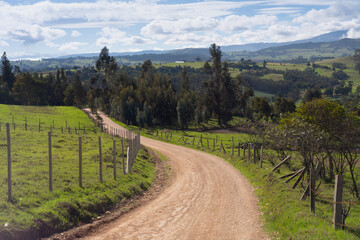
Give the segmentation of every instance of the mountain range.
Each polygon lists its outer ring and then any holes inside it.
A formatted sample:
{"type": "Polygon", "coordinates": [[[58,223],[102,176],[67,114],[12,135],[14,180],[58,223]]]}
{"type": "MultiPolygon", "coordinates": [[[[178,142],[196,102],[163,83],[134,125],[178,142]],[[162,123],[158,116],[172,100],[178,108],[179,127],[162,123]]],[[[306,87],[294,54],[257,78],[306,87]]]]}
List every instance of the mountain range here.
{"type": "MultiPolygon", "coordinates": [[[[298,41],[278,43],[256,43],[240,45],[221,46],[224,60],[235,61],[239,61],[242,59],[251,59],[257,61],[261,61],[265,60],[279,62],[304,62],[327,58],[339,57],[353,55],[354,51],[360,47],[360,39],[352,39],[344,38],[346,31],[337,31],[317,36],[313,38],[298,41]]],[[[187,48],[185,49],[179,49],[162,51],[152,50],[137,52],[109,53],[115,57],[116,61],[121,65],[139,64],[148,59],[155,63],[160,63],[182,61],[204,61],[210,59],[209,48],[187,48]]],[[[100,53],[89,53],[87,54],[80,54],[70,55],[49,59],[43,59],[40,61],[26,61],[28,60],[15,61],[14,64],[19,66],[22,70],[33,71],[51,70],[63,67],[66,68],[89,66],[93,67],[100,53]]]]}

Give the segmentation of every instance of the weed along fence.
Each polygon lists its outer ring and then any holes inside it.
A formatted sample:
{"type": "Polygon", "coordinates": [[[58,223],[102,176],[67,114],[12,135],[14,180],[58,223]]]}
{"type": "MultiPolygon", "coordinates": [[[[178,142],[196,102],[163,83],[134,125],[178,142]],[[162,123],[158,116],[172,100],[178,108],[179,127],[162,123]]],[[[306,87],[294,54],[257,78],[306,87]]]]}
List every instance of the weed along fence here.
{"type": "Polygon", "coordinates": [[[164,140],[173,141],[185,145],[191,145],[203,148],[214,151],[218,151],[221,153],[228,154],[234,156],[242,156],[247,158],[255,163],[259,163],[262,168],[262,164],[264,149],[261,143],[254,142],[250,143],[243,140],[241,141],[236,141],[233,136],[231,139],[222,139],[216,136],[215,138],[207,138],[202,135],[198,136],[191,136],[175,134],[168,130],[157,130],[153,131],[148,131],[145,133],[164,140]]]}
{"type": "MultiPolygon", "coordinates": [[[[360,200],[343,200],[344,175],[337,175],[334,189],[328,188],[324,190],[319,189],[320,183],[316,185],[318,179],[323,166],[321,162],[318,162],[314,169],[307,169],[301,166],[297,170],[278,177],[278,179],[282,179],[284,184],[294,181],[291,188],[294,189],[298,188],[302,194],[299,201],[305,201],[309,196],[309,202],[304,202],[305,204],[309,203],[311,216],[330,224],[336,229],[342,229],[346,228],[354,230],[360,230],[359,220],[354,217],[349,218],[352,209],[357,213],[360,209],[360,200]],[[322,203],[318,208],[315,213],[316,202],[322,203]],[[306,180],[305,173],[310,173],[306,180]],[[350,223],[345,225],[345,220],[350,223]],[[299,186],[304,187],[303,191],[299,186]]],[[[274,150],[269,149],[265,150],[264,146],[255,140],[248,139],[229,135],[227,136],[222,136],[223,140],[217,136],[211,138],[203,137],[203,134],[194,133],[193,135],[174,132],[167,130],[145,130],[144,133],[163,140],[198,148],[204,150],[226,154],[232,161],[240,163],[253,163],[262,168],[266,159],[266,171],[268,168],[271,174],[280,173],[280,168],[285,165],[289,166],[292,156],[290,155],[286,156],[279,161],[280,155],[274,155],[274,150]]],[[[348,199],[351,193],[346,195],[348,199]]],[[[346,189],[351,189],[348,185],[346,189]]]]}
{"type": "Polygon", "coordinates": [[[66,192],[76,191],[76,187],[85,187],[100,183],[117,180],[118,175],[131,173],[133,167],[140,148],[140,133],[103,126],[104,132],[99,131],[95,126],[80,124],[76,127],[64,126],[56,127],[55,123],[46,129],[40,123],[36,128],[25,121],[23,125],[8,123],[0,123],[0,150],[0,157],[4,160],[0,162],[0,202],[5,199],[10,202],[16,202],[23,201],[23,196],[44,195],[57,191],[66,192]]]}

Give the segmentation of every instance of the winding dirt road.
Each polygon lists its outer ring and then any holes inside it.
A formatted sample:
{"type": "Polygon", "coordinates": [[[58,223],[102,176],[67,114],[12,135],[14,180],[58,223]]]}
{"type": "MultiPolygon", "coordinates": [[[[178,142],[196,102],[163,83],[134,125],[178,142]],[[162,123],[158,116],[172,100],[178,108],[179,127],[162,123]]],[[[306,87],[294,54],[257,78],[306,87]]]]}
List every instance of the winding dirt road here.
{"type": "MultiPolygon", "coordinates": [[[[203,240],[216,239],[224,240],[231,239],[270,239],[266,233],[262,230],[256,198],[253,192],[253,188],[241,174],[229,164],[222,159],[206,153],[146,138],[141,136],[141,144],[160,152],[171,160],[171,165],[175,174],[172,184],[161,193],[157,198],[127,214],[115,221],[105,226],[95,233],[84,239],[104,239],[108,240],[129,239],[199,239],[203,240]]],[[[110,126],[119,128],[119,126],[102,114],[105,123],[110,126]]]]}

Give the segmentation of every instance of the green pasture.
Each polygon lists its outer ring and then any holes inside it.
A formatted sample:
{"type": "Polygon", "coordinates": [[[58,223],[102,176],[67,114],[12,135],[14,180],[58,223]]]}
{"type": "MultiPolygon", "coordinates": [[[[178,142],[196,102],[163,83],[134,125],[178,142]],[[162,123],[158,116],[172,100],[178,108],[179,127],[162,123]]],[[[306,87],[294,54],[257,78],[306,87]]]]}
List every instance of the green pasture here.
{"type": "Polygon", "coordinates": [[[196,69],[201,68],[203,67],[205,62],[190,62],[178,63],[172,62],[170,63],[165,63],[157,64],[153,64],[155,68],[159,68],[164,66],[167,67],[191,67],[196,69]]]}
{"type": "MultiPolygon", "coordinates": [[[[101,132],[96,128],[90,128],[93,124],[84,112],[72,107],[33,107],[0,105],[1,130],[0,135],[0,165],[0,226],[0,238],[14,231],[28,231],[32,229],[37,229],[40,222],[53,232],[61,231],[77,225],[81,222],[86,222],[103,213],[124,198],[128,198],[148,188],[155,176],[155,167],[151,156],[145,149],[141,149],[136,160],[131,174],[124,175],[123,170],[122,139],[113,137],[101,132]],[[12,201],[8,203],[7,143],[6,139],[5,122],[12,122],[12,116],[15,116],[16,129],[11,128],[12,201]],[[55,127],[52,131],[53,192],[49,192],[48,132],[54,120],[55,127]],[[83,188],[79,187],[79,137],[82,137],[82,150],[83,188]],[[101,137],[102,144],[103,172],[103,183],[100,182],[99,159],[99,137],[101,137]],[[114,181],[113,147],[114,139],[116,143],[116,165],[117,179],[114,181]],[[61,132],[60,126],[65,126],[65,119],[72,128],[71,132],[65,131],[61,132]],[[85,125],[88,129],[84,134],[83,130],[74,131],[74,126],[78,126],[79,122],[82,129],[85,125]],[[28,131],[25,131],[24,119],[25,115],[29,124],[28,131]],[[39,118],[43,126],[39,133],[37,124],[39,118]]],[[[126,162],[126,153],[127,141],[124,140],[124,158],[126,162]]]]}

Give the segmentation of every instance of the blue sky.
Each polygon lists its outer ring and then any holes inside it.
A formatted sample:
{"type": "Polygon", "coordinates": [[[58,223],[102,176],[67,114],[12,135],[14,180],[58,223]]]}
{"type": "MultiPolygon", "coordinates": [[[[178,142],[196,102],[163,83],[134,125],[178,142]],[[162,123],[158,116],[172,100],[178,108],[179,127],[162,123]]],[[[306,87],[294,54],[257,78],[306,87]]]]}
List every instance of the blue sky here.
{"type": "Polygon", "coordinates": [[[13,59],[26,58],[52,57],[77,53],[99,52],[103,46],[107,46],[111,52],[170,49],[192,47],[208,47],[212,42],[221,46],[259,42],[280,42],[304,39],[333,31],[342,30],[348,31],[345,37],[360,38],[360,1],[356,0],[333,1],[327,0],[272,0],[238,1],[187,0],[182,1],[136,0],[121,1],[117,0],[90,0],[86,1],[54,0],[45,1],[31,0],[24,1],[14,0],[0,0],[0,51],[6,51],[9,58],[13,59]]]}

